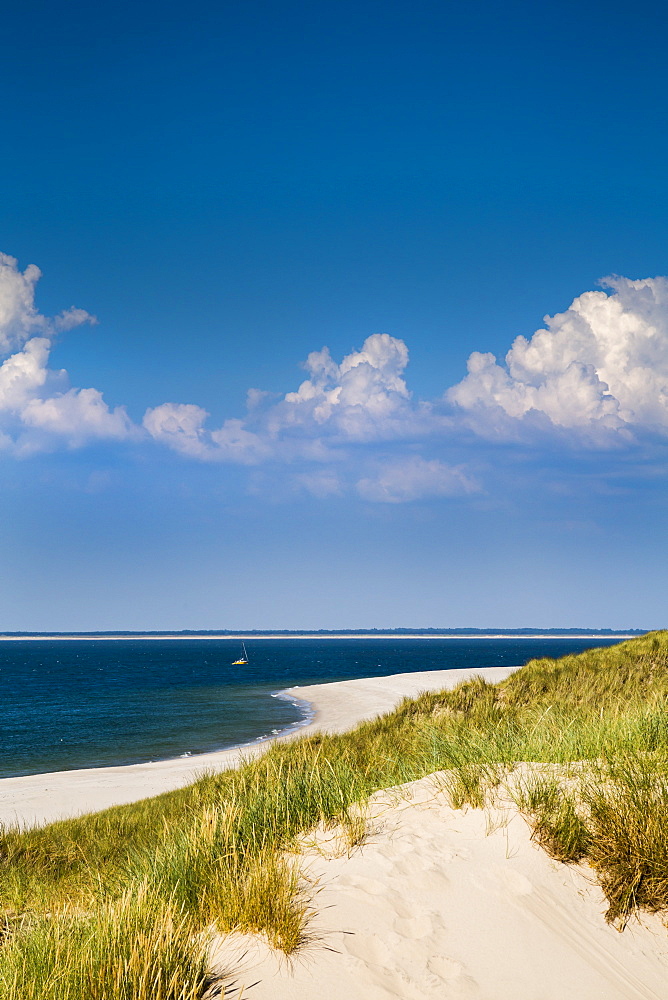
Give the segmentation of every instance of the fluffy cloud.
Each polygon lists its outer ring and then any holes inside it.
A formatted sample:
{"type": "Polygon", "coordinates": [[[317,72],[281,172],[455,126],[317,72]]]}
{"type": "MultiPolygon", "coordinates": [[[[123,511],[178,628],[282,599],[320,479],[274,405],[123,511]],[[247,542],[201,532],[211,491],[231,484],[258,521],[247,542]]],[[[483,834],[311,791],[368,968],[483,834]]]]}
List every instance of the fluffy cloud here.
{"type": "MultiPolygon", "coordinates": [[[[185,455],[204,460],[256,464],[267,461],[332,463],[350,454],[351,449],[393,443],[397,446],[457,439],[465,427],[487,438],[524,439],[556,430],[574,441],[605,445],[613,441],[630,441],[638,431],[668,431],[668,278],[635,281],[614,277],[605,282],[610,292],[592,291],[577,297],[565,312],[546,318],[546,326],[529,339],[518,335],[501,364],[492,354],[474,352],[468,360],[468,375],[435,403],[414,401],[404,379],[409,354],[405,342],[385,334],[374,334],[337,364],[327,348],[311,353],[304,365],[308,376],[297,389],[278,399],[251,389],[247,416],[228,420],[220,428],[208,430],[204,411],[194,405],[165,404],[147,412],[143,424],[152,437],[185,455]]],[[[385,488],[379,480],[364,476],[360,492],[379,498],[385,488]]],[[[395,488],[394,481],[386,487],[389,496],[395,488]]]]}
{"type": "Polygon", "coordinates": [[[269,446],[256,434],[246,428],[244,421],[232,418],[225,421],[221,428],[209,432],[204,426],[209,414],[198,405],[166,403],[146,411],[143,420],[143,426],[154,439],[187,456],[208,461],[223,461],[253,464],[270,455],[269,446]]]}
{"type": "Polygon", "coordinates": [[[402,374],[409,360],[405,342],[385,334],[375,334],[366,339],[361,349],[348,355],[337,365],[326,348],[310,354],[304,366],[309,376],[298,388],[278,400],[257,390],[250,390],[248,415],[243,419],[228,419],[219,429],[207,430],[204,425],[207,414],[195,405],[167,403],[146,412],[143,425],[152,437],[184,454],[210,461],[229,461],[253,465],[266,460],[293,461],[297,460],[332,461],[343,447],[423,436],[435,419],[428,404],[413,404],[402,374]]]}
{"type": "Polygon", "coordinates": [[[451,497],[460,496],[479,491],[479,485],[460,467],[449,466],[438,460],[427,460],[419,456],[409,457],[381,463],[373,476],[362,478],[357,484],[357,491],[363,499],[374,502],[401,503],[429,497],[451,497]]]}
{"type": "Polygon", "coordinates": [[[34,265],[29,265],[23,273],[19,271],[17,260],[0,252],[0,354],[6,354],[24,344],[29,337],[45,330],[48,324],[44,317],[40,316],[34,305],[34,288],[42,272],[34,265]]]}
{"type": "Polygon", "coordinates": [[[279,398],[250,389],[247,416],[228,420],[219,429],[207,429],[205,412],[194,405],[167,404],[148,411],[143,424],[153,438],[194,459],[251,464],[287,462],[311,467],[292,474],[297,488],[325,498],[352,488],[367,501],[398,503],[431,496],[454,496],[474,492],[478,485],[463,467],[416,454],[418,450],[470,441],[470,430],[484,437],[539,443],[548,435],[607,447],[612,441],[629,443],[642,431],[665,433],[668,429],[668,279],[659,278],[636,281],[608,278],[606,290],[588,292],[576,298],[566,311],[551,318],[530,339],[518,336],[501,364],[490,354],[474,352],[468,360],[468,376],[434,403],[414,401],[404,379],[409,353],[403,340],[376,333],[338,363],[326,347],[309,355],[304,366],[308,375],[298,388],[279,398]],[[386,458],[390,447],[396,457],[386,458]]]}
{"type": "Polygon", "coordinates": [[[546,328],[537,331],[530,340],[518,335],[507,354],[502,366],[493,355],[474,352],[468,360],[468,376],[447,392],[446,399],[471,416],[472,427],[484,434],[510,430],[509,424],[541,416],[555,426],[572,431],[628,433],[635,429],[668,432],[668,278],[657,278],[634,281],[623,278],[608,278],[605,284],[613,294],[593,290],[577,297],[566,311],[545,319],[546,328]]]}
{"type": "Polygon", "coordinates": [[[183,454],[197,458],[205,458],[209,449],[204,437],[204,424],[209,414],[205,410],[195,404],[183,404],[165,403],[147,411],[143,420],[144,427],[154,439],[183,454]]]}
{"type": "Polygon", "coordinates": [[[40,271],[32,265],[21,272],[13,258],[0,254],[0,362],[0,439],[0,450],[21,454],[103,440],[151,439],[190,460],[265,467],[255,478],[325,499],[353,491],[368,502],[401,503],[425,497],[459,497],[480,489],[466,467],[429,456],[446,454],[449,447],[476,447],[471,431],[487,439],[517,440],[539,449],[546,436],[579,444],[608,446],[612,440],[630,445],[644,433],[664,436],[668,431],[668,279],[608,279],[603,289],[578,296],[566,311],[545,319],[545,327],[528,338],[518,335],[501,363],[490,353],[473,352],[468,360],[468,375],[433,403],[414,399],[406,383],[407,345],[389,334],[374,334],[338,363],[326,347],[310,353],[305,363],[306,377],[297,388],[280,396],[250,388],[246,413],[211,428],[207,411],[195,403],[167,402],[146,411],[141,429],[133,425],[123,407],[110,409],[96,388],[71,388],[66,372],[50,369],[49,358],[55,336],[95,318],[74,306],[52,319],[39,314],[33,298],[40,271]]]}
{"type": "Polygon", "coordinates": [[[44,385],[47,379],[47,364],[50,347],[49,341],[41,337],[34,337],[21,351],[9,357],[0,367],[0,413],[18,415],[44,385]]]}
{"type": "Polygon", "coordinates": [[[34,303],[35,286],[41,275],[40,269],[34,265],[29,265],[22,273],[19,269],[17,259],[0,252],[0,355],[7,354],[25,344],[28,339],[36,335],[48,336],[56,330],[67,330],[84,323],[96,323],[96,318],[84,310],[72,307],[51,320],[39,313],[34,303]]]}
{"type": "Polygon", "coordinates": [[[66,392],[43,399],[33,398],[26,405],[22,412],[22,420],[26,427],[37,429],[52,435],[58,435],[66,439],[69,447],[76,447],[91,439],[125,439],[133,436],[133,426],[123,407],[110,410],[99,391],[93,388],[80,389],[70,389],[66,392]]]}
{"type": "Polygon", "coordinates": [[[0,448],[22,454],[53,448],[59,443],[73,448],[93,439],[125,439],[135,435],[136,431],[123,408],[109,409],[98,390],[69,388],[66,372],[49,370],[48,364],[53,338],[58,332],[96,320],[84,310],[72,307],[53,319],[40,315],[34,303],[35,285],[40,276],[40,270],[32,264],[21,272],[15,259],[0,253],[0,356],[9,354],[0,366],[0,448]]]}
{"type": "Polygon", "coordinates": [[[304,366],[311,376],[301,384],[298,390],[287,394],[281,407],[276,409],[274,425],[278,428],[294,426],[327,428],[328,432],[344,439],[361,441],[376,440],[406,434],[406,424],[412,422],[413,411],[409,404],[410,396],[403,375],[408,362],[408,350],[404,342],[385,334],[375,334],[366,339],[361,350],[347,355],[338,366],[326,348],[310,354],[304,366]]]}

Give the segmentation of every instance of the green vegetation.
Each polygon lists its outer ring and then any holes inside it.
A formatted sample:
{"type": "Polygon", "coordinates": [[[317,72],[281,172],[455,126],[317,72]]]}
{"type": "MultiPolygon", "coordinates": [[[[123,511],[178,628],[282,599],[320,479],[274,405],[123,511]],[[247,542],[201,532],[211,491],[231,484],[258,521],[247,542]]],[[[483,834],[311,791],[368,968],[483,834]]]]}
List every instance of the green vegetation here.
{"type": "Polygon", "coordinates": [[[177,907],[151,893],[145,883],[130,888],[118,899],[98,906],[90,913],[67,909],[58,913],[27,916],[4,942],[0,978],[3,997],[48,1000],[184,1000],[199,1000],[207,985],[207,936],[196,934],[192,921],[177,907]]]}
{"type": "Polygon", "coordinates": [[[535,839],[557,859],[568,862],[585,859],[595,871],[609,902],[608,918],[622,926],[634,909],[658,911],[668,906],[668,633],[662,632],[559,660],[535,660],[496,687],[477,679],[453,690],[405,701],[395,712],[339,736],[319,736],[278,744],[236,771],[206,776],[187,788],[136,804],[26,832],[0,832],[0,993],[9,1000],[106,1000],[110,997],[137,1000],[193,1000],[205,992],[207,934],[211,929],[264,931],[273,943],[290,953],[305,937],[308,907],[290,851],[301,834],[320,824],[343,824],[351,844],[361,837],[354,806],[375,791],[444,770],[453,805],[481,804],[502,781],[532,822],[535,839]]]}

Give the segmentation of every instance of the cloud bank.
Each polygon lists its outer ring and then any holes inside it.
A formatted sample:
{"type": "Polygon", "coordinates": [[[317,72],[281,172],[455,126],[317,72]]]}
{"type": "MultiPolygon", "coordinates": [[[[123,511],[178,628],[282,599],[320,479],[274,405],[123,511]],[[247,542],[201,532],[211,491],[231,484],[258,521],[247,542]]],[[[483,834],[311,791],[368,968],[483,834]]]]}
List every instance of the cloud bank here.
{"type": "Polygon", "coordinates": [[[518,336],[501,362],[492,354],[478,350],[469,356],[466,376],[433,401],[416,400],[407,385],[408,348],[402,340],[381,332],[368,337],[360,348],[335,361],[326,347],[310,353],[304,364],[306,379],[280,397],[251,388],[246,413],[211,428],[208,413],[194,402],[166,402],[145,411],[141,427],[133,424],[123,407],[109,408],[98,389],[70,387],[67,373],[49,368],[49,355],[58,334],[96,319],[74,306],[51,319],[39,314],[33,297],[40,272],[33,264],[21,272],[14,258],[0,254],[0,373],[0,448],[17,456],[59,447],[74,448],[96,441],[151,440],[191,460],[275,469],[295,490],[330,499],[351,492],[369,502],[398,503],[427,498],[466,496],[480,490],[478,477],[471,471],[476,457],[475,439],[520,443],[538,453],[546,442],[588,447],[633,446],[644,436],[668,436],[668,278],[633,279],[608,277],[600,290],[583,293],[530,337],[518,336]],[[448,461],[449,452],[467,447],[470,463],[448,461]]]}

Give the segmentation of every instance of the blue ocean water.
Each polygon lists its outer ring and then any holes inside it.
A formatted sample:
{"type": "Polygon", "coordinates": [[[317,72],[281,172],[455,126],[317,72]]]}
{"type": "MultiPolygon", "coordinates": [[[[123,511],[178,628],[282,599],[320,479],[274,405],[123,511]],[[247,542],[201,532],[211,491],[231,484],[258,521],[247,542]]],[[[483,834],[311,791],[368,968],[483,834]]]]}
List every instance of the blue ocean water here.
{"type": "Polygon", "coordinates": [[[248,743],[304,721],[304,707],[271,695],[287,687],[396,673],[449,668],[519,665],[539,656],[558,656],[621,640],[574,638],[361,638],[338,639],[296,638],[245,640],[250,663],[246,666],[231,665],[241,652],[241,642],[231,639],[26,640],[0,642],[0,777],[173,758],[248,743]]]}

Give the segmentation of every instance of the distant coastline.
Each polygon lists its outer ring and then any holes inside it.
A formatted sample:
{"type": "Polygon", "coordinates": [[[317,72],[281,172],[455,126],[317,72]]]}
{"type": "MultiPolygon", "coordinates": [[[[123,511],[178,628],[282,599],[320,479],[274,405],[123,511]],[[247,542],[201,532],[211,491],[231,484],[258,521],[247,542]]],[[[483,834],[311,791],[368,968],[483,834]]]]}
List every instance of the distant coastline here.
{"type": "Polygon", "coordinates": [[[646,634],[648,629],[545,629],[533,628],[511,629],[438,629],[434,628],[420,629],[400,628],[396,629],[317,630],[238,630],[125,631],[55,632],[0,632],[0,641],[33,640],[128,640],[231,639],[289,639],[422,638],[426,639],[437,638],[469,639],[528,638],[631,638],[646,634]]]}

